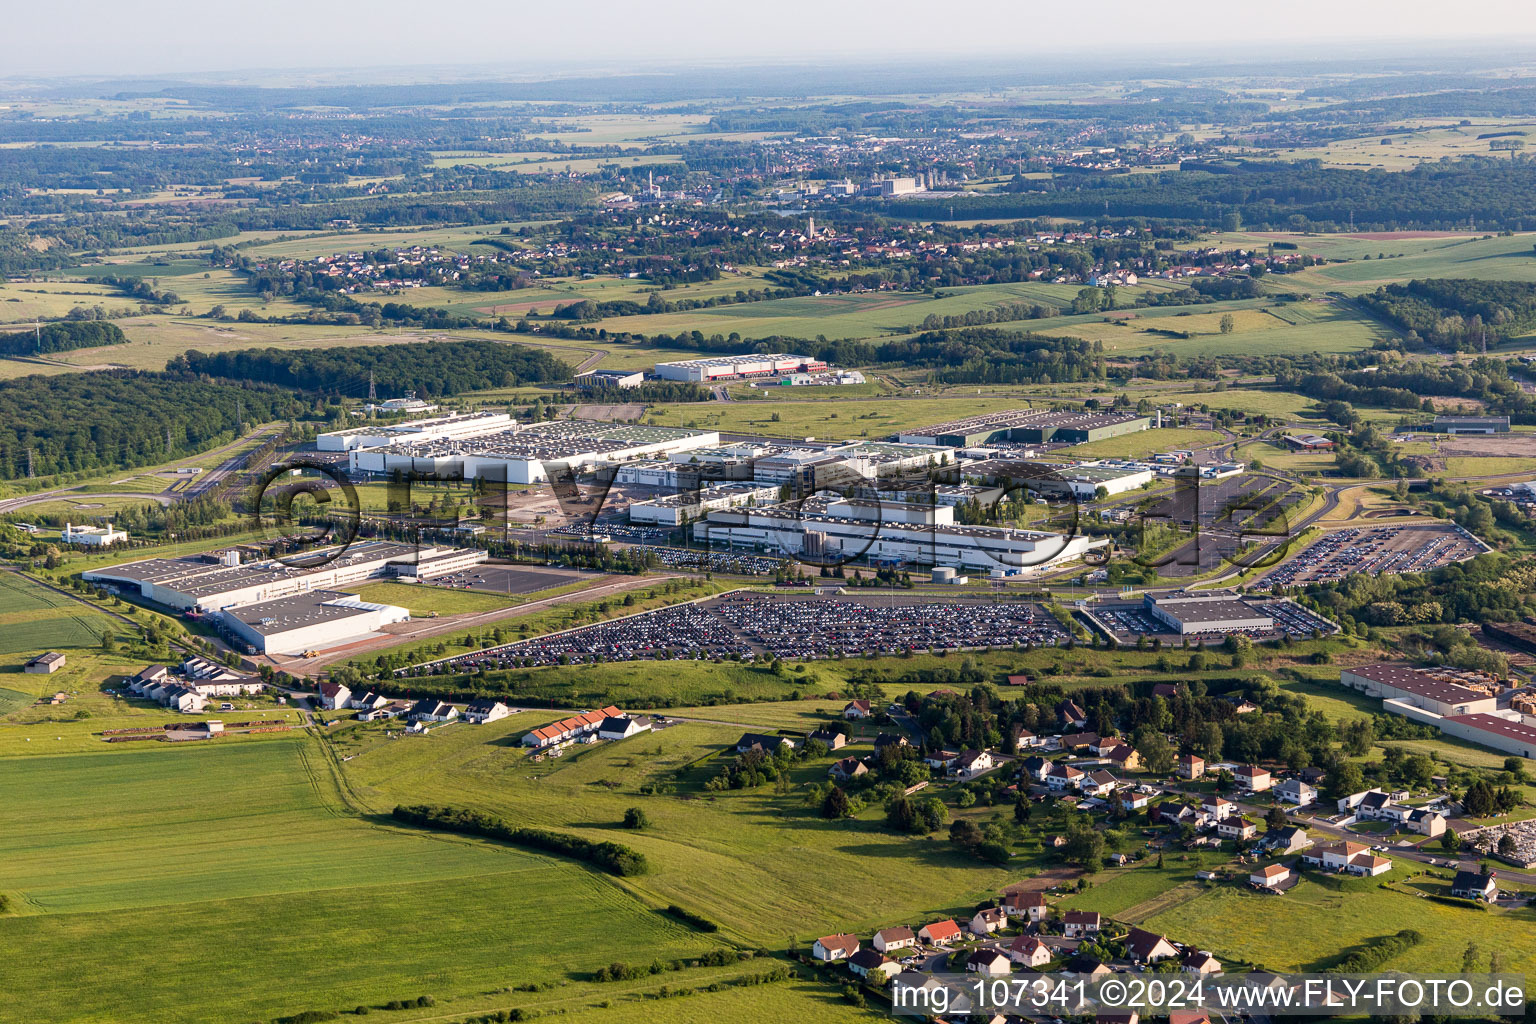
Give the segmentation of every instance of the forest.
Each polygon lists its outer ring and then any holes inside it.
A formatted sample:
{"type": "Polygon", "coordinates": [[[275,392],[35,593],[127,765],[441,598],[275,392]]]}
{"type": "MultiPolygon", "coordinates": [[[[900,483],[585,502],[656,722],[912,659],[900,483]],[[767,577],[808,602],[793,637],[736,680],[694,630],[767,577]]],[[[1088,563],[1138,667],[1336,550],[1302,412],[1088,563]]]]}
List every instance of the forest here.
{"type": "Polygon", "coordinates": [[[370,378],[380,395],[402,395],[410,390],[423,398],[445,397],[476,390],[569,380],[572,368],[548,353],[513,344],[472,340],[294,351],[274,349],[249,349],[209,354],[192,349],[168,363],[168,372],[259,382],[336,396],[368,396],[370,378]]]}
{"type": "Polygon", "coordinates": [[[129,371],[104,371],[52,376],[34,375],[0,383],[0,480],[27,477],[30,452],[32,475],[40,476],[156,464],[233,439],[240,423],[258,423],[304,416],[309,404],[300,397],[273,387],[207,381],[166,374],[129,371]]]}
{"type": "Polygon", "coordinates": [[[1464,351],[1479,351],[1486,344],[1526,334],[1536,327],[1536,283],[1469,279],[1417,279],[1402,283],[1389,284],[1359,298],[1362,305],[1433,346],[1464,351]]]}
{"type": "Polygon", "coordinates": [[[0,334],[0,355],[19,356],[55,353],[84,348],[121,344],[128,340],[116,324],[103,321],[61,321],[50,323],[35,330],[26,330],[0,334]]]}

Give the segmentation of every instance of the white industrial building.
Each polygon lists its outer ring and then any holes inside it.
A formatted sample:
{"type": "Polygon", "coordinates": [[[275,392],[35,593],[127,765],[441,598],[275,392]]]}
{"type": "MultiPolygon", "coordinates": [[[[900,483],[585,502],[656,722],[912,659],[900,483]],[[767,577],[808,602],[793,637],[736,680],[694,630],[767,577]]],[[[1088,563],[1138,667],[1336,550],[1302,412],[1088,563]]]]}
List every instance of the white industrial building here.
{"type": "Polygon", "coordinates": [[[402,607],[364,601],[355,595],[335,591],[318,590],[272,600],[226,608],[219,615],[222,624],[237,643],[242,643],[253,653],[296,655],[364,638],[393,623],[410,621],[409,611],[402,607]]]}
{"type": "Polygon", "coordinates": [[[692,527],[694,539],[714,545],[747,548],[798,557],[846,561],[867,559],[874,563],[935,565],[1030,571],[1076,559],[1088,550],[1105,545],[1106,540],[1029,530],[953,525],[953,507],[847,500],[829,503],[782,504],[753,509],[731,509],[713,512],[692,527]]]}
{"type": "Polygon", "coordinates": [[[403,443],[422,443],[444,439],[474,437],[506,430],[514,424],[512,418],[506,413],[476,412],[409,421],[390,425],[362,424],[316,435],[316,449],[325,452],[343,452],[403,443]]]}
{"type": "Polygon", "coordinates": [[[1274,628],[1274,619],[1270,614],[1241,600],[1229,592],[1215,592],[1208,594],[1179,594],[1162,597],[1144,596],[1144,609],[1154,619],[1179,634],[1242,631],[1268,632],[1274,628]]]}
{"type": "Polygon", "coordinates": [[[711,511],[760,504],[771,504],[778,500],[778,488],[748,484],[726,484],[693,491],[685,491],[649,500],[633,502],[628,507],[630,523],[676,527],[694,521],[711,511]]]}
{"type": "Polygon", "coordinates": [[[816,373],[827,369],[826,362],[799,355],[775,353],[773,354],[726,356],[660,363],[655,364],[654,370],[657,377],[667,380],[703,383],[729,379],[760,377],[779,374],[816,373]]]}
{"type": "Polygon", "coordinates": [[[1381,699],[1389,705],[1386,709],[1401,712],[1393,703],[1403,704],[1442,716],[1453,716],[1495,712],[1498,700],[1492,695],[1468,687],[1452,673],[1421,670],[1402,664],[1376,664],[1353,667],[1341,670],[1340,682],[1370,697],[1381,699]]]}
{"type": "Polygon", "coordinates": [[[348,467],[356,474],[424,473],[445,479],[487,479],[519,484],[547,481],[550,473],[562,466],[575,473],[590,467],[645,459],[719,444],[719,433],[714,431],[569,420],[517,426],[491,434],[350,450],[348,467]]]}
{"type": "Polygon", "coordinates": [[[593,389],[603,389],[607,388],[628,389],[640,386],[644,381],[644,371],[631,371],[611,369],[598,369],[575,375],[574,381],[578,387],[593,389]]]}
{"type": "Polygon", "coordinates": [[[129,538],[125,531],[117,530],[109,523],[103,526],[74,525],[67,523],[61,534],[61,541],[66,544],[73,544],[96,547],[105,547],[124,542],[129,538]]]}
{"type": "Polygon", "coordinates": [[[312,567],[294,566],[270,559],[242,564],[228,555],[148,559],[84,571],[84,580],[134,590],[144,599],[178,611],[215,612],[233,605],[249,604],[384,576],[437,577],[486,560],[484,551],[372,540],[354,543],[343,550],[325,549],[305,554],[312,567]]]}

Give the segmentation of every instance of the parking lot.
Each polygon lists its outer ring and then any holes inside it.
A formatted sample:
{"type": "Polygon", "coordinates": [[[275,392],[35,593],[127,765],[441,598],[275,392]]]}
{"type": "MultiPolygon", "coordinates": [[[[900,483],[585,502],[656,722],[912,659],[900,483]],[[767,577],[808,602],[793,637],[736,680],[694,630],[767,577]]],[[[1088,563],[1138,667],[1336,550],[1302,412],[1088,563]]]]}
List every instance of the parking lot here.
{"type": "MultiPolygon", "coordinates": [[[[1242,633],[1256,640],[1272,639],[1283,634],[1298,639],[1308,638],[1316,633],[1326,635],[1338,631],[1335,624],[1288,600],[1258,600],[1248,599],[1244,602],[1273,618],[1276,627],[1269,631],[1243,630],[1213,630],[1198,634],[1187,634],[1192,643],[1197,637],[1207,640],[1224,638],[1228,632],[1242,633]]],[[[1167,626],[1153,618],[1139,603],[1102,603],[1092,607],[1091,616],[1100,625],[1111,632],[1118,644],[1134,645],[1141,636],[1160,638],[1166,643],[1181,643],[1187,635],[1172,632],[1167,626]]]]}
{"type": "Polygon", "coordinates": [[[537,568],[480,564],[458,573],[427,581],[428,585],[509,595],[522,595],[568,584],[589,577],[576,571],[550,568],[537,568]]]}
{"type": "Polygon", "coordinates": [[[533,667],[573,662],[752,657],[763,654],[796,659],[914,651],[1009,647],[1017,645],[1052,646],[1067,640],[1067,630],[1042,607],[1032,602],[976,600],[934,601],[878,595],[853,597],[754,595],[725,596],[698,604],[683,605],[460,655],[401,672],[460,672],[478,668],[533,667]]]}
{"type": "Polygon", "coordinates": [[[1335,582],[1356,574],[1378,575],[1422,572],[1471,558],[1483,552],[1484,548],[1458,527],[1447,524],[1430,525],[1398,525],[1338,530],[1321,539],[1264,577],[1261,585],[1287,586],[1335,582]]]}

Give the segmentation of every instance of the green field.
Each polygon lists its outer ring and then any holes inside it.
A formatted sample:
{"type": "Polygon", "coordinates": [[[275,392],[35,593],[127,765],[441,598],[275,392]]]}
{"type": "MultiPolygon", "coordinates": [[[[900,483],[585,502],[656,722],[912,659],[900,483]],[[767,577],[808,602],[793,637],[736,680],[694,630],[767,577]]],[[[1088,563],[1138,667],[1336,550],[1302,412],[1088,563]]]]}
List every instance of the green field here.
{"type": "Polygon", "coordinates": [[[485,612],[512,606],[521,602],[498,594],[452,589],[426,584],[414,584],[379,582],[356,588],[356,592],[363,600],[402,606],[408,608],[414,618],[426,617],[432,614],[451,615],[485,612]]]}
{"type": "Polygon", "coordinates": [[[110,627],[109,620],[93,610],[45,589],[13,573],[3,572],[0,576],[0,655],[32,654],[54,649],[65,650],[95,647],[99,642],[102,631],[110,627]]]}
{"type": "Polygon", "coordinates": [[[598,941],[617,930],[649,956],[683,956],[715,945],[643,905],[609,879],[574,864],[486,842],[404,829],[347,811],[315,739],[292,739],[259,744],[121,752],[114,756],[0,760],[13,828],[0,837],[0,890],[10,895],[16,912],[0,919],[0,949],[10,965],[7,988],[28,993],[28,1021],[188,1021],[251,1019],[314,1008],[337,1009],[431,993],[441,1002],[521,983],[566,981],[613,959],[613,949],[598,941]],[[358,970],[384,955],[388,970],[358,970]],[[56,984],[60,970],[75,980],[69,987],[56,984]]]}
{"type": "Polygon", "coordinates": [[[1142,921],[1143,927],[1277,971],[1322,969],[1335,961],[1339,952],[1410,927],[1425,936],[1422,943],[1385,966],[1408,972],[1446,970],[1448,965],[1459,965],[1469,942],[1483,947],[1485,957],[1493,940],[1505,971],[1524,973],[1536,968],[1536,925],[1525,912],[1479,912],[1425,900],[1391,890],[1340,891],[1306,879],[1282,897],[1261,896],[1229,883],[1142,921]]]}

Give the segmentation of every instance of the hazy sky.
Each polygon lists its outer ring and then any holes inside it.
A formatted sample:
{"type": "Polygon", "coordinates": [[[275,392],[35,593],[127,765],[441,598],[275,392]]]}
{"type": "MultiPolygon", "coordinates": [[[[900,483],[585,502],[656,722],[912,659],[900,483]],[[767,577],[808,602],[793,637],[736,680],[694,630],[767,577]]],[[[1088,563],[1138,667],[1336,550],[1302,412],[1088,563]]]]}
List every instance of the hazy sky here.
{"type": "MultiPolygon", "coordinates": [[[[983,54],[1054,55],[1087,50],[1128,50],[1172,56],[1193,51],[1235,59],[1275,57],[1277,44],[1294,53],[1309,41],[1335,48],[1353,39],[1380,45],[1411,39],[1445,42],[1536,37],[1536,4],[1529,0],[1295,0],[1269,4],[1240,0],[1048,0],[971,0],[951,4],[901,0],[782,0],[769,4],[635,0],[452,0],[443,3],[397,0],[274,0],[250,5],[221,0],[78,0],[65,6],[12,0],[0,6],[0,35],[6,39],[0,75],[160,74],[265,68],[329,68],[498,63],[513,72],[573,63],[625,65],[659,60],[715,62],[737,58],[983,54]]],[[[1534,52],[1512,46],[1511,63],[1534,52]]]]}

